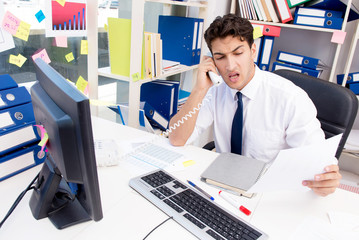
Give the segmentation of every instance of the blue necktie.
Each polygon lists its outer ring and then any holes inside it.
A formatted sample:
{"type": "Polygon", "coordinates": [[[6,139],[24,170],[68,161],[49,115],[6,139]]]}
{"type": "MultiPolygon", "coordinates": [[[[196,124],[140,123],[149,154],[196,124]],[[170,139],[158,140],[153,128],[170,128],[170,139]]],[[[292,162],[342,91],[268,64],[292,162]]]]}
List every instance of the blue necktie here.
{"type": "Polygon", "coordinates": [[[242,138],[243,118],[243,107],[242,96],[241,92],[237,92],[238,102],[238,106],[234,116],[232,124],[231,141],[231,151],[232,153],[241,154],[242,152],[242,138]]]}

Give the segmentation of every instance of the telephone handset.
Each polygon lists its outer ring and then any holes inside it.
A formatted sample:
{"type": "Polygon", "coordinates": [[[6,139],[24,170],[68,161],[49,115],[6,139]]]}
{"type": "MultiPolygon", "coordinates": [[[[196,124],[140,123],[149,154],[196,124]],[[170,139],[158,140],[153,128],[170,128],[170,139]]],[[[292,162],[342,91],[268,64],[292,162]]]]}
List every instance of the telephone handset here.
{"type": "Polygon", "coordinates": [[[211,71],[209,71],[208,74],[210,78],[214,85],[218,85],[223,82],[223,78],[219,75],[218,75],[211,71]]]}

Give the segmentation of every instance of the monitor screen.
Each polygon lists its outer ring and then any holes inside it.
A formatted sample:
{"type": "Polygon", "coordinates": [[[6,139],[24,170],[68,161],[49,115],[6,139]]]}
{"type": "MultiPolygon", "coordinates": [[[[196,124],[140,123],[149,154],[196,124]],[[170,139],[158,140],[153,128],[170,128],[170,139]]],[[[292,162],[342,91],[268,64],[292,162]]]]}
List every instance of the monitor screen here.
{"type": "Polygon", "coordinates": [[[46,146],[48,151],[47,157],[41,170],[30,200],[30,206],[33,216],[37,219],[48,217],[55,226],[60,229],[89,220],[97,221],[102,219],[102,211],[95,156],[89,101],[87,97],[78,90],[55,70],[41,59],[34,60],[37,80],[31,89],[31,94],[36,124],[44,126],[49,138],[46,146]]]}

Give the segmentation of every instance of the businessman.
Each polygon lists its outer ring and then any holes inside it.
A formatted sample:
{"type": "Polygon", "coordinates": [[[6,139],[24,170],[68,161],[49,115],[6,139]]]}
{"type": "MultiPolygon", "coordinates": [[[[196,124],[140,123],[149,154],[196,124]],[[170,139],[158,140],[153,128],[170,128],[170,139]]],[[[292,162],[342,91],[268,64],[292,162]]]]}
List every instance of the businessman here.
{"type": "MultiPolygon", "coordinates": [[[[170,127],[191,111],[200,106],[200,110],[195,113],[169,134],[169,141],[176,146],[181,146],[193,142],[202,132],[213,124],[216,152],[232,152],[268,162],[274,160],[280,150],[307,145],[324,140],[324,134],[316,117],[316,108],[306,93],[290,81],[270,72],[260,70],[254,63],[256,52],[256,46],[253,40],[253,27],[249,21],[233,14],[229,14],[222,17],[217,17],[205,32],[204,37],[213,57],[204,57],[199,66],[197,80],[186,103],[182,108],[170,121],[170,127]],[[219,73],[225,82],[214,88],[208,75],[209,71],[219,73]]],[[[310,188],[317,194],[323,196],[333,193],[338,186],[341,176],[337,165],[330,165],[325,168],[323,173],[319,173],[315,176],[313,181],[305,180],[301,184],[310,188]]]]}

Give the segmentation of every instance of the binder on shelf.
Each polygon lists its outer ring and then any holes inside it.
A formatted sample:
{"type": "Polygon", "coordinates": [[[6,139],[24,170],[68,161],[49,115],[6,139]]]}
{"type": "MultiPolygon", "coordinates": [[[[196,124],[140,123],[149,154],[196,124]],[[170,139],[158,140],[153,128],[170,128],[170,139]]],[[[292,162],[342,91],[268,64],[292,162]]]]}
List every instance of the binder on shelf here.
{"type": "Polygon", "coordinates": [[[312,0],[287,0],[288,6],[290,8],[292,8],[305,3],[310,1],[312,0]]]}
{"type": "Polygon", "coordinates": [[[267,19],[265,15],[263,7],[259,5],[259,1],[258,0],[249,1],[251,2],[249,3],[253,6],[254,10],[252,10],[253,16],[254,17],[250,18],[254,20],[267,21],[267,19]]]}
{"type": "Polygon", "coordinates": [[[144,47],[145,51],[144,55],[145,61],[145,74],[146,78],[151,78],[155,75],[153,75],[152,63],[153,65],[152,44],[152,34],[148,32],[145,32],[144,35],[144,47]]]}
{"type": "Polygon", "coordinates": [[[275,10],[275,8],[273,4],[272,0],[264,0],[267,7],[272,20],[274,23],[278,23],[279,21],[277,14],[275,10]]]}
{"type": "Polygon", "coordinates": [[[320,60],[320,59],[315,58],[301,55],[287,52],[282,51],[278,51],[278,54],[276,60],[278,61],[287,63],[304,67],[316,70],[321,61],[320,60]]]}
{"type": "Polygon", "coordinates": [[[163,59],[174,61],[177,61],[184,65],[191,66],[197,64],[197,37],[200,23],[203,19],[185,17],[173,16],[169,16],[159,15],[159,22],[158,31],[161,35],[163,47],[163,59]]]}
{"type": "Polygon", "coordinates": [[[269,25],[262,24],[252,23],[253,28],[256,27],[260,27],[262,31],[262,35],[265,36],[269,36],[278,37],[280,36],[281,28],[282,27],[269,25]]]}
{"type": "Polygon", "coordinates": [[[0,110],[3,109],[8,108],[27,103],[31,102],[31,97],[28,91],[25,87],[15,87],[17,88],[12,88],[4,90],[0,90],[0,110]]]}
{"type": "Polygon", "coordinates": [[[353,82],[351,83],[347,83],[345,87],[349,88],[350,90],[354,92],[354,94],[359,94],[359,82],[353,82]]]}
{"type": "Polygon", "coordinates": [[[145,102],[144,105],[143,109],[147,118],[148,118],[151,124],[152,122],[154,126],[159,128],[162,130],[166,130],[168,126],[169,122],[166,118],[165,118],[152,106],[147,102],[145,102]]]}
{"type": "Polygon", "coordinates": [[[273,20],[270,13],[267,5],[265,1],[266,0],[258,0],[262,3],[261,4],[263,7],[264,12],[266,16],[268,22],[272,22],[273,20]]]}
{"type": "Polygon", "coordinates": [[[177,112],[178,108],[179,92],[180,88],[180,83],[179,81],[171,80],[159,80],[155,82],[159,83],[168,84],[172,84],[174,87],[174,93],[173,104],[173,108],[170,117],[174,116],[177,112]]]}
{"type": "Polygon", "coordinates": [[[197,44],[196,51],[195,64],[199,64],[200,63],[201,55],[201,50],[203,35],[204,20],[202,19],[198,19],[199,22],[197,35],[196,40],[197,38],[197,44]]]}
{"type": "Polygon", "coordinates": [[[330,17],[332,18],[323,17],[319,17],[300,15],[295,15],[294,21],[293,24],[303,25],[308,26],[318,27],[336,29],[341,29],[343,21],[343,19],[341,18],[336,18],[330,17]]]}
{"type": "MultiPolygon", "coordinates": [[[[353,73],[348,73],[348,75],[346,83],[350,83],[359,82],[359,72],[351,72],[353,73]]],[[[344,74],[340,74],[338,75],[337,76],[337,82],[338,84],[342,84],[344,79],[344,74]]]]}
{"type": "Polygon", "coordinates": [[[273,64],[272,71],[274,71],[280,69],[286,69],[302,73],[310,75],[310,76],[319,77],[322,70],[315,70],[303,67],[301,67],[294,65],[278,62],[274,62],[273,64]]]}
{"type": "Polygon", "coordinates": [[[261,37],[254,39],[254,42],[256,46],[256,55],[254,59],[254,63],[258,65],[260,58],[261,51],[262,45],[262,37],[261,37]]]}
{"type": "Polygon", "coordinates": [[[40,136],[35,126],[34,127],[35,122],[29,123],[31,124],[17,126],[17,127],[7,131],[1,131],[0,134],[0,155],[2,155],[12,151],[18,148],[23,147],[29,144],[36,142],[40,140],[40,136]]]}
{"type": "Polygon", "coordinates": [[[2,74],[4,75],[0,75],[0,90],[10,89],[11,88],[15,88],[19,86],[17,84],[9,74],[2,74]]]}
{"type": "Polygon", "coordinates": [[[274,41],[274,37],[270,36],[263,36],[262,45],[263,45],[261,50],[260,59],[258,66],[260,69],[268,71],[269,69],[270,61],[273,47],[274,41]]]}
{"type": "Polygon", "coordinates": [[[295,10],[295,15],[301,15],[317,17],[336,18],[342,18],[343,16],[343,12],[339,11],[330,10],[311,8],[304,7],[300,7],[295,10]]]}
{"type": "Polygon", "coordinates": [[[46,158],[46,154],[45,150],[41,151],[41,147],[36,144],[34,144],[21,148],[18,150],[10,153],[6,155],[0,156],[0,182],[8,178],[20,173],[37,165],[43,163],[46,158]]]}
{"type": "Polygon", "coordinates": [[[277,11],[278,11],[281,22],[284,23],[288,22],[294,19],[293,18],[293,17],[290,10],[288,5],[287,0],[274,0],[275,3],[277,7],[277,11]]]}
{"type": "Polygon", "coordinates": [[[32,102],[20,105],[13,107],[0,110],[0,134],[7,131],[13,129],[11,128],[16,128],[23,125],[34,122],[35,120],[34,116],[32,102]]]}

